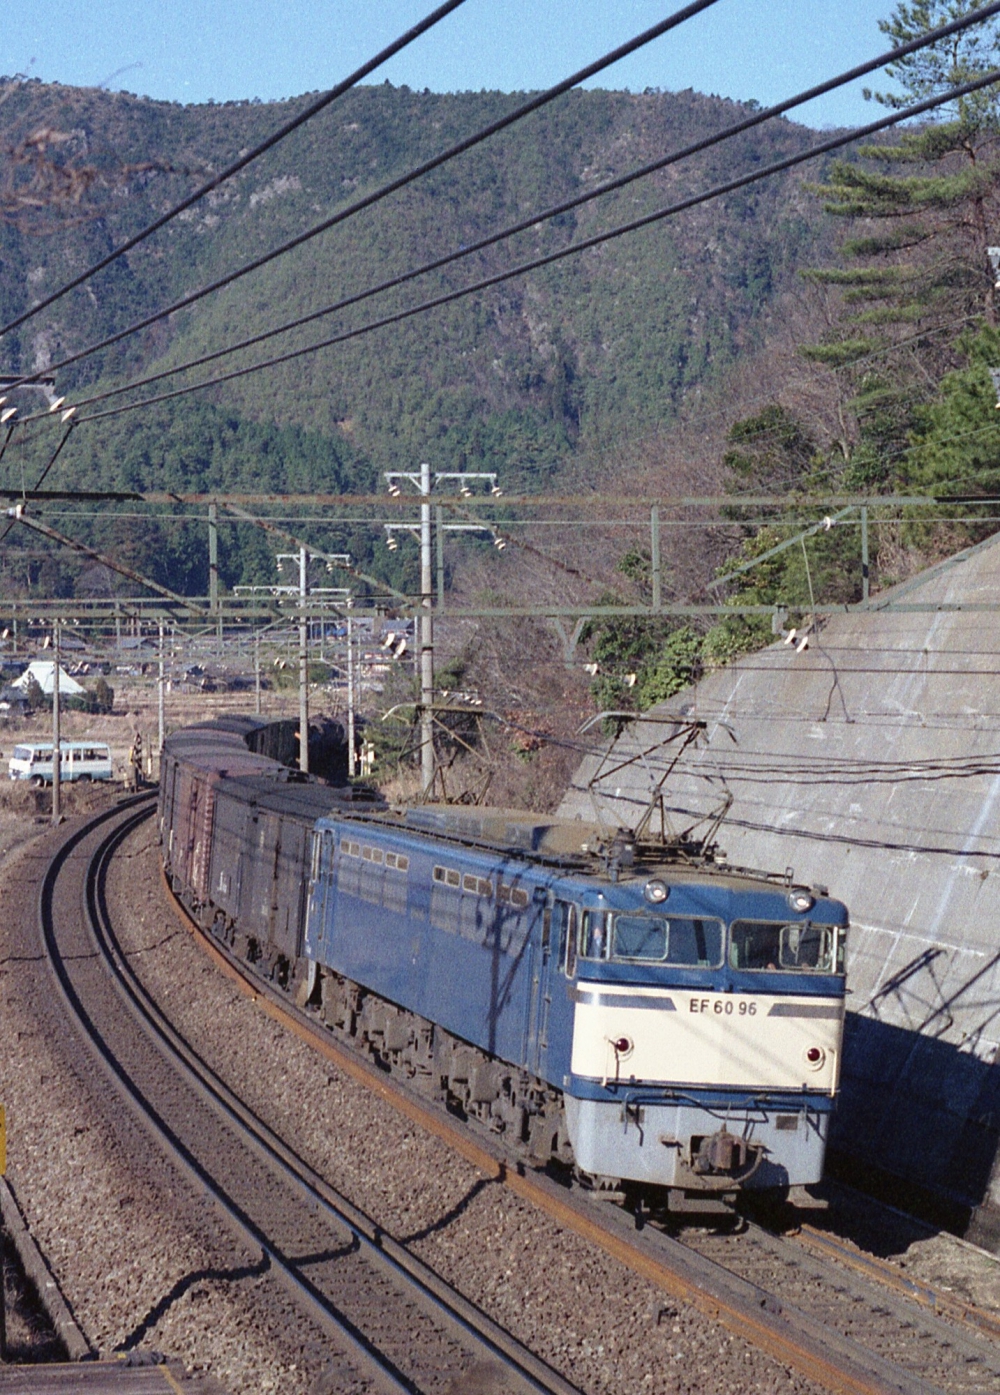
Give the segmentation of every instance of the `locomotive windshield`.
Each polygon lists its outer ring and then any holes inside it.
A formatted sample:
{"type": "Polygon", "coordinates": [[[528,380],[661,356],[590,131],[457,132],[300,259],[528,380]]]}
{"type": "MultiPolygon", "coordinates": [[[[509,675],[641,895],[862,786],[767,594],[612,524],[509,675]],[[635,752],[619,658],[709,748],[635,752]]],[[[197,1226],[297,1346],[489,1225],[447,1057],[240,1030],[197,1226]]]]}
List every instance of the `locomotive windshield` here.
{"type": "MultiPolygon", "coordinates": [[[[659,915],[641,912],[610,912],[589,910],[583,913],[579,936],[579,956],[592,960],[616,960],[699,968],[720,968],[724,959],[725,928],[721,919],[659,915]]],[[[729,967],[741,970],[783,972],[844,973],[846,929],[807,921],[791,923],[738,920],[731,925],[728,940],[729,967]]]]}
{"type": "Polygon", "coordinates": [[[722,964],[723,925],[720,920],[631,913],[611,914],[589,911],[585,915],[581,943],[581,953],[588,958],[611,958],[692,967],[716,967],[722,964]]]}
{"type": "Polygon", "coordinates": [[[748,970],[844,973],[845,932],[842,928],[810,922],[779,923],[738,920],[732,924],[730,936],[730,967],[748,970]]]}

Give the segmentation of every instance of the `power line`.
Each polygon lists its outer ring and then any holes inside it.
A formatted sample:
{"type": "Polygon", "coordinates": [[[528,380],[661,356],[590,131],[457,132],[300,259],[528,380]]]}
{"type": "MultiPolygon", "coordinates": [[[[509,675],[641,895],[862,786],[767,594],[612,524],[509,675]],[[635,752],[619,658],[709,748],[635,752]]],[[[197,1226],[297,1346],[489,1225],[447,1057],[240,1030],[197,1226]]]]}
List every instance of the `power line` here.
{"type": "MultiPolygon", "coordinates": [[[[438,8],[345,79],[275,131],[268,137],[112,252],[22,314],[0,328],[0,336],[18,327],[127,253],[227,180],[246,167],[316,115],[351,88],[461,5],[466,0],[446,0],[438,8]]],[[[23,377],[19,383],[34,381],[32,377],[23,377]]]]}
{"type": "Polygon", "coordinates": [[[76,401],[78,407],[87,406],[201,366],[296,329],[374,297],[482,251],[535,226],[591,202],[683,160],[706,151],[833,90],[946,37],[1000,10],[1000,0],[996,0],[973,19],[967,17],[943,26],[796,95],[669,154],[560,203],[540,211],[490,235],[324,307],[194,359],[76,401]]]}
{"type": "MultiPolygon", "coordinates": [[[[439,154],[344,208],[310,229],[222,277],[179,299],[169,306],[90,346],[49,365],[44,372],[49,375],[150,326],[225,287],[377,203],[554,100],[559,96],[692,17],[716,4],[719,0],[693,0],[688,5],[546,91],[532,98],[509,113],[458,142],[439,154]]],[[[33,381],[36,374],[23,376],[10,386],[33,381]]]]}
{"type": "Polygon", "coordinates": [[[431,298],[411,307],[290,352],[177,389],[78,419],[87,422],[102,420],[142,407],[149,406],[270,368],[402,322],[426,311],[441,307],[529,272],[550,265],[738,190],[929,111],[1000,81],[1000,69],[993,69],[981,78],[900,110],[890,115],[764,167],[557,251],[529,260],[460,289],[431,298]]]}
{"type": "MultiPolygon", "coordinates": [[[[63,435],[37,480],[34,489],[39,488],[55,464],[67,442],[76,423],[71,419],[63,435]]],[[[0,543],[6,538],[15,524],[16,519],[12,519],[0,533],[0,543]]],[[[22,496],[26,495],[27,491],[22,490],[22,496]]]]}

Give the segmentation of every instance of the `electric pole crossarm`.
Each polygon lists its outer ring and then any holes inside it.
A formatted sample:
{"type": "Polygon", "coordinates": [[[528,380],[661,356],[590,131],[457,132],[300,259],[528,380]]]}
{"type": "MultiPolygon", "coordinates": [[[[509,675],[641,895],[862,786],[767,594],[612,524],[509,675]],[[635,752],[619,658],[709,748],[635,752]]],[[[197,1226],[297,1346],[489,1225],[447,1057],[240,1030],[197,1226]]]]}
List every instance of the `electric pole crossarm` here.
{"type": "Polygon", "coordinates": [[[344,562],[342,554],[331,554],[307,544],[297,536],[267,520],[259,517],[235,504],[219,502],[226,512],[239,519],[257,526],[266,531],[299,548],[308,546],[310,555],[329,563],[335,568],[346,572],[376,589],[379,593],[388,594],[403,602],[408,602],[412,599],[404,593],[395,589],[383,579],[370,576],[352,564],[344,562]]]}

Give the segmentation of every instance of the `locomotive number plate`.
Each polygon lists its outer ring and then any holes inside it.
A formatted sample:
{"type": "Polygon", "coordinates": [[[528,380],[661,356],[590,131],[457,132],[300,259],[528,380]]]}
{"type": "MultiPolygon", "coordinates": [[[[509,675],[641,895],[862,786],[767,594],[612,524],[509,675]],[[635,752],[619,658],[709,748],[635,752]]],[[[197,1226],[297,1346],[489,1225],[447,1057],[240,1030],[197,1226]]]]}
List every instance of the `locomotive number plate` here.
{"type": "Polygon", "coordinates": [[[729,996],[720,998],[698,998],[692,997],[689,1001],[689,1012],[731,1017],[751,1017],[757,1015],[758,1007],[756,1001],[744,998],[735,998],[729,996]]]}

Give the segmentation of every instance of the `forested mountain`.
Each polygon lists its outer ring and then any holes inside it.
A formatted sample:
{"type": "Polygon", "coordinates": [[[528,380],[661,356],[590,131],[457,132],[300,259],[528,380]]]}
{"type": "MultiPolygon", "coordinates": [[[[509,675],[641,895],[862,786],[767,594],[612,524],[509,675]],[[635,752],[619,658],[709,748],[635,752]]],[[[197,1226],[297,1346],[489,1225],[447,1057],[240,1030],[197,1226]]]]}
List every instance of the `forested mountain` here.
{"type": "MultiPolygon", "coordinates": [[[[661,426],[759,337],[770,305],[798,268],[821,257],[828,232],[814,202],[791,175],[771,181],[401,324],[126,421],[127,429],[79,429],[61,464],[62,475],[144,487],[253,484],[259,454],[248,423],[306,432],[305,457],[325,452],[327,474],[359,479],[430,456],[438,468],[498,468],[511,486],[532,488],[589,454],[661,426]]],[[[371,209],[201,303],[59,374],[58,391],[72,394],[194,356],[332,302],[482,236],[736,120],[741,107],[694,94],[575,91],[371,209]]],[[[496,93],[437,95],[384,86],[355,89],[185,216],[2,341],[0,372],[42,367],[152,312],[304,229],[513,107],[522,98],[496,93]]],[[[304,102],[186,107],[109,93],[24,82],[7,89],[0,110],[0,142],[12,153],[37,131],[59,134],[48,150],[54,164],[87,171],[82,201],[38,218],[10,215],[0,226],[0,313],[6,322],[128,236],[301,107],[304,102]]],[[[628,220],[733,175],[802,148],[814,134],[780,120],[570,214],[534,225],[519,237],[401,290],[250,351],[260,356],[311,342],[628,220]]],[[[270,489],[281,483],[275,448],[264,468],[270,489]]]]}
{"type": "MultiPolygon", "coordinates": [[[[354,330],[649,214],[816,144],[815,131],[776,120],[574,210],[545,218],[544,211],[737,122],[748,108],[693,93],[575,91],[228,287],[56,373],[57,392],[84,407],[48,483],[101,489],[373,492],[384,469],[496,470],[507,492],[599,486],[604,493],[765,493],[783,502],[690,520],[673,530],[658,582],[665,600],[723,602],[721,616],[594,622],[582,634],[593,700],[607,708],[643,708],[674,693],[706,669],[772,640],[771,616],[743,616],[731,606],[781,607],[792,625],[816,628],[816,601],[856,602],[862,594],[860,551],[839,527],[802,537],[832,492],[925,493],[942,500],[933,523],[891,509],[870,512],[870,584],[876,589],[993,530],[1000,465],[1000,107],[995,84],[955,99],[956,85],[991,80],[1000,58],[1000,21],[995,18],[889,65],[872,114],[930,96],[950,99],[926,119],[413,317],[263,371],[94,423],[85,418],[134,398],[115,396],[88,410],[86,398],[182,364],[343,300],[524,220],[518,236],[286,334],[147,388],[152,395],[354,330]]],[[[423,94],[388,85],[356,88],[156,235],[0,340],[0,373],[43,370],[306,232],[520,104],[523,94],[423,94]]],[[[0,321],[16,317],[120,244],[305,107],[311,99],[192,107],[16,80],[0,86],[0,321]]],[[[653,596],[652,557],[640,531],[602,535],[569,525],[558,534],[558,558],[524,545],[514,565],[466,538],[447,578],[459,597],[539,595],[589,605],[632,603],[653,596]]],[[[447,684],[478,683],[499,709],[546,711],[555,731],[570,710],[561,656],[536,626],[456,633],[447,684]]],[[[206,520],[171,509],[138,517],[85,508],[64,528],[177,591],[206,592],[206,520]]],[[[14,595],[85,595],[134,585],[19,527],[0,552],[0,587],[14,595]]],[[[375,575],[413,592],[413,549],[388,550],[379,526],[323,524],[313,516],[305,529],[314,544],[348,551],[375,575]]],[[[274,540],[247,523],[220,530],[220,575],[225,585],[274,580],[274,540]]],[[[889,43],[906,43],[975,10],[978,0],[902,2],[880,26],[889,43]]],[[[0,485],[30,484],[51,451],[55,432],[15,429],[1,456],[0,485]]]]}

